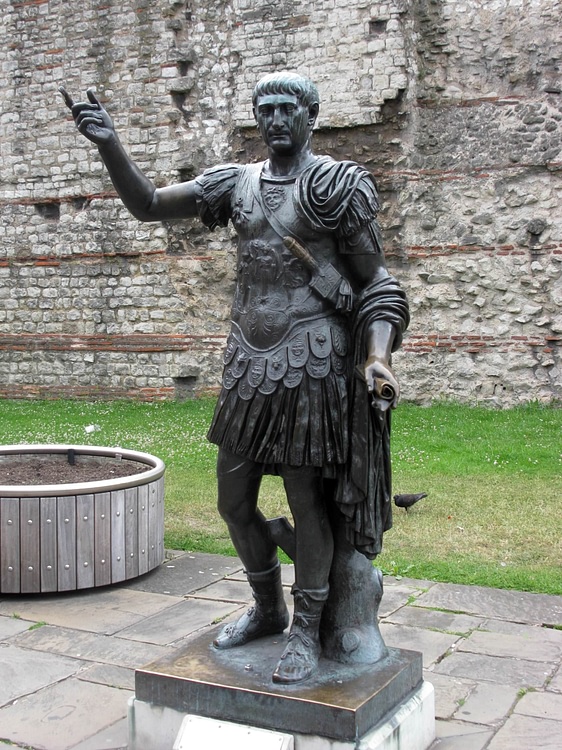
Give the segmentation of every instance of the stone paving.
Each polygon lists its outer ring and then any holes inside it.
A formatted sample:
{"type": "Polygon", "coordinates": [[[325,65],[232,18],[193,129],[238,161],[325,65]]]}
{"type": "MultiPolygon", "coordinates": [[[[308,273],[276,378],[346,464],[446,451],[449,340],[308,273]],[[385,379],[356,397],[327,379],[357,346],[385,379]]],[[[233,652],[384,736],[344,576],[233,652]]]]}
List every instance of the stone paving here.
{"type": "MultiPolygon", "coordinates": [[[[109,588],[57,595],[3,596],[0,601],[0,743],[35,750],[125,750],[127,745],[127,702],[134,692],[134,669],[185,645],[194,635],[224,619],[233,618],[246,607],[251,595],[237,558],[172,552],[160,568],[137,580],[109,588]]],[[[437,738],[431,750],[562,750],[562,597],[385,577],[385,593],[381,607],[381,630],[388,645],[422,651],[426,678],[435,687],[437,738]]],[[[283,566],[288,602],[293,566],[283,566]]]]}

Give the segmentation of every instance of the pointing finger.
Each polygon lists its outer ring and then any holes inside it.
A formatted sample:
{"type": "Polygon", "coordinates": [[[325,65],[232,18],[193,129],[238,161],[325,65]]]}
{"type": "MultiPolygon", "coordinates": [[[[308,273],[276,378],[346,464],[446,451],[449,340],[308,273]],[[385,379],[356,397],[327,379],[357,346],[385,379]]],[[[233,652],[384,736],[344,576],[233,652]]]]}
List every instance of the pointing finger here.
{"type": "Polygon", "coordinates": [[[98,107],[101,106],[99,100],[98,100],[94,91],[92,88],[88,88],[86,93],[88,98],[91,103],[97,105],[98,107]]]}
{"type": "Polygon", "coordinates": [[[71,110],[74,104],[73,100],[64,87],[61,85],[58,89],[62,96],[66,105],[71,110]]]}

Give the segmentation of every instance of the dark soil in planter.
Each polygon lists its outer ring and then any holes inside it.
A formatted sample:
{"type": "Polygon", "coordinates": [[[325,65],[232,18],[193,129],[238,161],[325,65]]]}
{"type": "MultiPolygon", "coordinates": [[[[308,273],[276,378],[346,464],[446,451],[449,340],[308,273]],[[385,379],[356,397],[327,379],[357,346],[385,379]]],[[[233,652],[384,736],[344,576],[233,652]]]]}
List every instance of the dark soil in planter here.
{"type": "Polygon", "coordinates": [[[12,455],[0,456],[0,485],[36,485],[69,484],[102,481],[129,476],[149,471],[152,466],[135,461],[111,457],[82,455],[52,454],[12,455]]]}

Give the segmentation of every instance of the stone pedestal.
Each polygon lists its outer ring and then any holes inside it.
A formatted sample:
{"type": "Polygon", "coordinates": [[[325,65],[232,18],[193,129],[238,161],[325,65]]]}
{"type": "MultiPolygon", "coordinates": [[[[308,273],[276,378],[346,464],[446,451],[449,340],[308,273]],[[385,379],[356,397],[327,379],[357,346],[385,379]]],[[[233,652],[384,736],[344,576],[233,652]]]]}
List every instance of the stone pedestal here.
{"type": "Polygon", "coordinates": [[[211,645],[214,634],[207,632],[177,653],[137,671],[135,697],[131,702],[129,750],[171,750],[185,715],[196,715],[222,722],[230,722],[294,735],[295,750],[391,750],[427,750],[434,737],[433,689],[422,680],[422,660],[420,653],[389,648],[389,656],[376,665],[349,666],[322,659],[316,677],[299,685],[289,686],[275,685],[270,679],[286,639],[281,636],[265,638],[243,647],[226,651],[217,651],[211,645]]]}

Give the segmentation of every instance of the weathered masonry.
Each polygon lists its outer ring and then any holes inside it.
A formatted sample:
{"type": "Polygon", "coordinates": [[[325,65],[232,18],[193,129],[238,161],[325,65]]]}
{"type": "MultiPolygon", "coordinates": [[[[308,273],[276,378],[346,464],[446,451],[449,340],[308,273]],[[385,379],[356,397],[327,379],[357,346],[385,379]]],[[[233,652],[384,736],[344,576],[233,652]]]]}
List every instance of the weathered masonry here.
{"type": "Polygon", "coordinates": [[[251,116],[250,93],[260,74],[279,68],[295,69],[317,81],[322,100],[315,150],[362,163],[377,176],[384,207],[381,216],[389,266],[408,290],[414,321],[396,360],[405,398],[422,402],[438,397],[503,405],[562,398],[560,347],[562,336],[562,238],[560,0],[381,0],[280,0],[274,3],[257,0],[86,0],[79,4],[56,0],[12,0],[2,6],[1,36],[0,396],[182,398],[217,386],[233,285],[234,243],[231,231],[209,233],[197,224],[141,224],[131,218],[115,195],[94,147],[77,134],[56,88],[62,83],[78,98],[93,85],[108,108],[128,148],[141,167],[161,185],[188,179],[215,163],[263,158],[251,116]]]}

